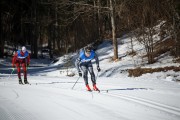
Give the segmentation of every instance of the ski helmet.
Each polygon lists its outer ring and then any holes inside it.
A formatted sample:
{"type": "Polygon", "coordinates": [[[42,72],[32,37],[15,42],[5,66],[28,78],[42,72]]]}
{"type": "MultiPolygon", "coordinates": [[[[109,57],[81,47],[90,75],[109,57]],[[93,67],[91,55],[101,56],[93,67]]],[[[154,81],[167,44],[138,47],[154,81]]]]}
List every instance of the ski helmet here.
{"type": "Polygon", "coordinates": [[[92,47],[89,46],[85,47],[85,52],[89,53],[90,51],[91,53],[91,48],[92,47]]]}
{"type": "Polygon", "coordinates": [[[26,51],[26,47],[24,45],[22,48],[22,52],[25,53],[26,51]]]}

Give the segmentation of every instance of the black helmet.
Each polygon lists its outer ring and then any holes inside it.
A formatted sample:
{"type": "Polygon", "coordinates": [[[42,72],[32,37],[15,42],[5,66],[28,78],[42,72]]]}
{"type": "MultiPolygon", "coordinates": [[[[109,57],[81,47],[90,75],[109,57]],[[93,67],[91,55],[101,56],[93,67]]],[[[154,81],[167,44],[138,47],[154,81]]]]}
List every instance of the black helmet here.
{"type": "Polygon", "coordinates": [[[87,46],[84,48],[85,52],[89,52],[93,49],[92,48],[91,46],[87,46]]]}

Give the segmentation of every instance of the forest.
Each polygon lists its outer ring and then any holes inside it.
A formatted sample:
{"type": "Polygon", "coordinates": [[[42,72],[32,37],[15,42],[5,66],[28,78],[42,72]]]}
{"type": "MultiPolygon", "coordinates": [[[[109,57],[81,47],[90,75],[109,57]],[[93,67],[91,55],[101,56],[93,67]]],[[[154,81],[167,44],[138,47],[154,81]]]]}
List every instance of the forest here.
{"type": "MultiPolygon", "coordinates": [[[[79,49],[89,44],[93,44],[97,45],[104,40],[108,39],[112,40],[114,54],[113,58],[114,60],[118,59],[118,54],[117,39],[123,35],[129,33],[130,36],[135,36],[139,43],[145,46],[149,63],[153,63],[157,54],[161,52],[171,51],[174,56],[180,56],[180,4],[179,0],[1,0],[0,5],[0,57],[9,56],[13,56],[13,51],[17,50],[19,46],[26,46],[30,48],[32,58],[38,58],[40,53],[47,50],[51,59],[54,55],[60,56],[71,52],[75,52],[79,49]],[[154,27],[161,23],[161,32],[156,33],[154,27]],[[154,34],[158,34],[160,37],[158,44],[153,38],[154,34]],[[163,42],[163,39],[167,37],[168,35],[168,42],[163,42]],[[160,49],[155,49],[161,42],[160,49]]],[[[133,54],[133,45],[131,46],[133,54]]]]}

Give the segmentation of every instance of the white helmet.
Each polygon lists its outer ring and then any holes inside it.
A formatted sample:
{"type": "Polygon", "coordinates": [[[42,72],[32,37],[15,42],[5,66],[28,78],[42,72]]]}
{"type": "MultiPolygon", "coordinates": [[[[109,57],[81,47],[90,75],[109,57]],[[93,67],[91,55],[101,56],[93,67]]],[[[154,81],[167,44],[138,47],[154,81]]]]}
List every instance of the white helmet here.
{"type": "Polygon", "coordinates": [[[26,51],[26,47],[24,45],[22,48],[22,52],[25,53],[26,51]]]}

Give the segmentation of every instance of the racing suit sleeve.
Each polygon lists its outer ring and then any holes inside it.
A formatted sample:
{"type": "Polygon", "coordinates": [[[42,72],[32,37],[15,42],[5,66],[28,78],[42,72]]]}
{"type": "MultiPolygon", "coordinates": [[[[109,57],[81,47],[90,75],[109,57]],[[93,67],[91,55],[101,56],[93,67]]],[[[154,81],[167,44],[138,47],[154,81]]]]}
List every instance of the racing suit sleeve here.
{"type": "Polygon", "coordinates": [[[81,72],[80,68],[78,67],[80,67],[80,63],[81,59],[78,57],[75,62],[75,66],[79,73],[80,72],[81,72]]]}
{"type": "Polygon", "coordinates": [[[95,56],[94,57],[97,67],[99,67],[99,59],[97,54],[95,52],[95,56]]]}
{"type": "Polygon", "coordinates": [[[29,67],[30,61],[30,53],[27,57],[27,64],[29,67]]]}
{"type": "Polygon", "coordinates": [[[14,67],[17,59],[17,52],[16,52],[13,57],[12,60],[12,67],[14,67]]]}

